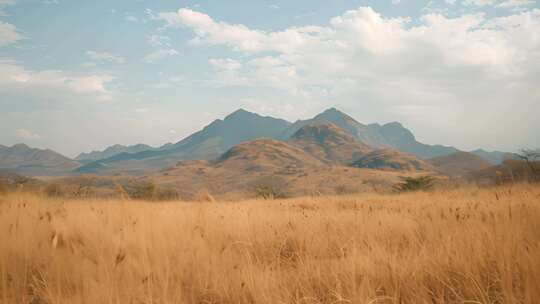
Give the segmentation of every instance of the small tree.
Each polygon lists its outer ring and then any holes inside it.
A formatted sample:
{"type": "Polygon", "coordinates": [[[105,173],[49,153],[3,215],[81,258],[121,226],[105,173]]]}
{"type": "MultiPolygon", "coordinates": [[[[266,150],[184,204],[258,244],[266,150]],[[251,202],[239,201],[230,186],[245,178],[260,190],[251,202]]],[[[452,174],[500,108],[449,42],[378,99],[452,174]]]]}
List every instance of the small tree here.
{"type": "Polygon", "coordinates": [[[538,163],[540,160],[540,150],[523,149],[520,153],[516,154],[517,157],[522,160],[525,161],[531,172],[533,180],[538,181],[540,180],[540,169],[538,165],[538,163]]]}
{"type": "Polygon", "coordinates": [[[287,194],[285,190],[287,187],[287,182],[283,178],[279,178],[274,176],[266,176],[260,178],[254,182],[252,186],[256,196],[260,198],[267,199],[273,199],[286,198],[287,194]]]}
{"type": "Polygon", "coordinates": [[[401,177],[402,182],[394,186],[395,190],[399,192],[425,191],[433,188],[434,177],[430,176],[422,176],[418,177],[401,177]]]}

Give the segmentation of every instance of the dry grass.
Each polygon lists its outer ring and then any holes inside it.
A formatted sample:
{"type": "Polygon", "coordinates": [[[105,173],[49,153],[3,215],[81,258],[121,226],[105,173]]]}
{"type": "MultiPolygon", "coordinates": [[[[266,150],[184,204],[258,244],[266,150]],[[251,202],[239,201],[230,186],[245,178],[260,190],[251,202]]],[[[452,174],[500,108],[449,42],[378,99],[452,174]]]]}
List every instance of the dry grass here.
{"type": "Polygon", "coordinates": [[[249,201],[237,203],[150,203],[128,201],[69,201],[18,194],[0,197],[0,303],[331,303],[538,303],[540,296],[540,188],[521,184],[511,188],[480,189],[472,188],[440,192],[396,195],[362,195],[343,197],[322,197],[275,201],[249,201]]]}

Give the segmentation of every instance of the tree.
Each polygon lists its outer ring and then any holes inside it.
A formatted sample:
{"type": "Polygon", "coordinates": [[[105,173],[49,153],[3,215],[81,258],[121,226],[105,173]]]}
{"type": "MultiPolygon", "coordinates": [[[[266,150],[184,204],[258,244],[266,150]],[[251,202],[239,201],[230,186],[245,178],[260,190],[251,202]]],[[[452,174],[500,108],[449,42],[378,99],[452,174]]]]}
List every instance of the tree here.
{"type": "Polygon", "coordinates": [[[399,192],[425,191],[433,188],[434,177],[428,176],[421,176],[419,177],[401,177],[402,181],[401,183],[396,185],[394,188],[399,192]]]}
{"type": "Polygon", "coordinates": [[[533,150],[531,149],[522,149],[520,153],[516,154],[517,157],[522,160],[525,161],[531,172],[532,176],[534,180],[539,181],[540,179],[540,169],[538,164],[540,161],[540,149],[533,150]]]}

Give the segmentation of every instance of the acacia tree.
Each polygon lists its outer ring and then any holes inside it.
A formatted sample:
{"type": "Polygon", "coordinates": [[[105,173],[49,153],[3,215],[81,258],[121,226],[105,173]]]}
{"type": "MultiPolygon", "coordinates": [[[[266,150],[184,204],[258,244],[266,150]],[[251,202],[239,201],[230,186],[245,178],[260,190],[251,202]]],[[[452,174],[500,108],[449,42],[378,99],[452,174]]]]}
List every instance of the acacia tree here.
{"type": "Polygon", "coordinates": [[[523,149],[520,153],[516,154],[517,157],[525,161],[531,172],[534,180],[540,180],[540,169],[538,165],[538,163],[540,160],[540,149],[533,150],[531,149],[523,149]]]}

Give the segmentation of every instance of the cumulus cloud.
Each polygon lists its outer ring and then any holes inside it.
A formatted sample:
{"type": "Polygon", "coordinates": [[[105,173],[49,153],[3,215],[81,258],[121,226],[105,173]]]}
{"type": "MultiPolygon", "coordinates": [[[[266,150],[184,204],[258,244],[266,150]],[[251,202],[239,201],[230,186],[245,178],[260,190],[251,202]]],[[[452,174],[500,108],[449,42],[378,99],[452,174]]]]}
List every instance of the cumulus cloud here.
{"type": "Polygon", "coordinates": [[[153,63],[159,61],[168,57],[179,55],[178,51],[174,49],[170,48],[161,48],[163,49],[158,49],[150,53],[145,56],[144,61],[148,62],[149,63],[153,63]]]}
{"type": "MultiPolygon", "coordinates": [[[[157,14],[167,27],[192,29],[194,36],[192,43],[224,46],[243,55],[236,59],[215,59],[208,61],[216,70],[216,80],[222,85],[239,85],[267,87],[289,94],[289,98],[297,100],[309,100],[316,105],[331,104],[336,100],[354,110],[369,106],[372,117],[413,122],[420,126],[436,124],[448,131],[449,135],[462,137],[467,128],[453,125],[452,119],[468,119],[470,127],[485,129],[486,125],[506,134],[512,131],[528,134],[529,127],[540,128],[530,109],[540,110],[540,91],[537,85],[540,81],[540,10],[534,9],[517,14],[499,17],[488,17],[484,14],[469,14],[452,18],[436,13],[425,14],[413,23],[409,17],[387,18],[368,7],[361,7],[332,18],[326,27],[292,27],[281,31],[269,32],[250,28],[241,24],[232,24],[215,20],[206,14],[188,9],[157,14]],[[440,116],[445,116],[448,122],[441,121],[440,116]]],[[[494,4],[489,0],[468,0],[475,5],[494,4]]]]}
{"type": "Polygon", "coordinates": [[[111,82],[114,78],[108,75],[79,75],[57,70],[45,70],[37,71],[25,69],[13,60],[5,59],[0,59],[0,93],[11,96],[19,96],[45,99],[49,98],[68,99],[75,97],[88,96],[94,99],[106,100],[110,99],[112,93],[107,89],[106,85],[111,82]]]}
{"type": "Polygon", "coordinates": [[[125,59],[123,57],[117,56],[107,52],[87,51],[86,53],[89,58],[95,61],[106,62],[115,63],[120,64],[125,63],[125,59]]]}
{"type": "MultiPolygon", "coordinates": [[[[0,21],[0,47],[15,43],[23,38],[21,34],[19,33],[14,25],[0,21]]],[[[1,10],[1,5],[0,8],[1,10]]]]}

